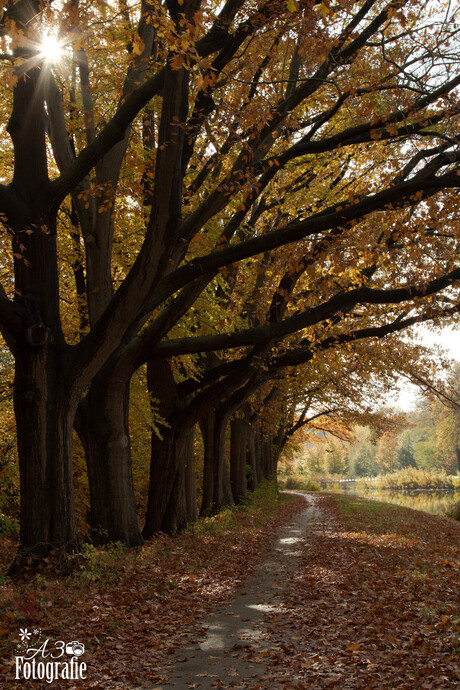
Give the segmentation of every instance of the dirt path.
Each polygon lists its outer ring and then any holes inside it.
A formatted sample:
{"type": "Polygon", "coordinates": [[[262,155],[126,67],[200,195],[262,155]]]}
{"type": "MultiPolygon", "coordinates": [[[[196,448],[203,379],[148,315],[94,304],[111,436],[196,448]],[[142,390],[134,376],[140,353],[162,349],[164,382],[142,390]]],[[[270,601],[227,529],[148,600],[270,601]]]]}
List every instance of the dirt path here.
{"type": "Polygon", "coordinates": [[[281,594],[287,574],[298,568],[303,536],[310,525],[316,523],[320,514],[314,497],[301,494],[307,502],[306,508],[281,530],[276,544],[265,561],[261,563],[240,589],[230,605],[209,615],[204,621],[206,632],[203,641],[188,646],[173,657],[165,672],[170,682],[161,687],[181,689],[196,688],[203,690],[219,687],[228,688],[258,688],[261,681],[267,681],[267,670],[264,660],[268,655],[270,641],[267,627],[271,621],[276,620],[282,608],[281,594]]]}

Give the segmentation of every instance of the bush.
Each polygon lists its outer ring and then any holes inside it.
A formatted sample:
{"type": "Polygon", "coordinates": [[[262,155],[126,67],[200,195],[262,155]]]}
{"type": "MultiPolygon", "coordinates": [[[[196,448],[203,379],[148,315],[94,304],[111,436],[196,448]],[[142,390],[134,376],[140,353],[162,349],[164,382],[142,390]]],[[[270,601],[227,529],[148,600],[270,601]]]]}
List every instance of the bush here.
{"type": "Polygon", "coordinates": [[[296,476],[291,476],[286,479],[282,484],[282,488],[289,490],[317,491],[321,490],[320,485],[316,482],[309,479],[307,480],[302,477],[296,476]]]}
{"type": "Polygon", "coordinates": [[[376,488],[390,489],[396,491],[407,491],[420,489],[439,490],[454,490],[454,484],[451,478],[447,476],[445,472],[435,472],[409,467],[394,473],[381,476],[376,483],[376,488]]]}
{"type": "Polygon", "coordinates": [[[447,514],[450,517],[458,521],[460,521],[460,502],[459,500],[447,514]]]}
{"type": "Polygon", "coordinates": [[[12,537],[17,537],[18,532],[17,525],[13,519],[6,515],[0,512],[0,533],[12,537]]]}

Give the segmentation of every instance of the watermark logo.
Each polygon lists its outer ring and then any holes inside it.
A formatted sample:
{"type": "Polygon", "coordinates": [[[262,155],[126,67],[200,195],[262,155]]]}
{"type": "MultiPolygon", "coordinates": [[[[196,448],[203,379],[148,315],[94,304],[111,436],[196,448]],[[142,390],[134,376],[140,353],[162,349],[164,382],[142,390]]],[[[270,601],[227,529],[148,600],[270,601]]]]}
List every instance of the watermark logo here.
{"type": "Polygon", "coordinates": [[[19,631],[20,642],[17,646],[17,653],[15,659],[15,680],[40,680],[50,684],[60,680],[85,680],[87,676],[87,665],[81,658],[86,650],[84,644],[78,641],[68,641],[58,640],[54,642],[43,635],[40,629],[35,628],[31,630],[24,628],[19,631]]]}

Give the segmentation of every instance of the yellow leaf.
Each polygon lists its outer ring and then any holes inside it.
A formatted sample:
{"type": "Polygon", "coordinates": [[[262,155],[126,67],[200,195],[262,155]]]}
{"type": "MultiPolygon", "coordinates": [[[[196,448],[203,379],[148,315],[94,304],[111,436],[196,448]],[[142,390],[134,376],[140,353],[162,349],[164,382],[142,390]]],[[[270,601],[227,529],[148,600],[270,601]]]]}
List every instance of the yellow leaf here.
{"type": "Polygon", "coordinates": [[[297,4],[296,0],[288,0],[287,4],[287,8],[289,12],[293,12],[292,13],[297,11],[297,4]]]}
{"type": "Polygon", "coordinates": [[[349,644],[346,648],[347,653],[348,652],[352,652],[356,651],[360,648],[361,644],[362,643],[357,642],[349,644]]]}
{"type": "Polygon", "coordinates": [[[133,36],[132,47],[132,52],[133,56],[137,56],[141,55],[144,51],[145,47],[145,45],[139,34],[135,33],[133,36]]]}

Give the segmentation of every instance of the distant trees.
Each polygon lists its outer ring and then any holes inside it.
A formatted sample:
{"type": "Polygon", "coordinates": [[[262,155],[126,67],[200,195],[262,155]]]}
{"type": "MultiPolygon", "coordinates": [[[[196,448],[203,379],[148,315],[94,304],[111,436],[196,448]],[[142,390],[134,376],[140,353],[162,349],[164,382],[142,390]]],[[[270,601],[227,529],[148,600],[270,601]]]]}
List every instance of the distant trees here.
{"type": "Polygon", "coordinates": [[[460,450],[460,410],[459,363],[454,363],[444,382],[440,379],[436,389],[430,385],[425,391],[426,397],[420,397],[419,407],[415,412],[407,414],[405,420],[395,417],[391,429],[378,431],[375,425],[373,435],[370,427],[356,426],[352,429],[354,437],[351,443],[339,442],[335,439],[325,439],[326,443],[300,449],[301,464],[311,472],[338,474],[361,477],[385,474],[411,467],[431,471],[444,471],[449,474],[460,473],[458,462],[460,450]],[[334,457],[347,458],[347,467],[345,472],[340,462],[334,462],[334,457]]]}
{"type": "Polygon", "coordinates": [[[387,432],[380,437],[375,457],[375,461],[379,473],[384,474],[392,472],[400,468],[398,454],[398,440],[395,434],[391,432],[387,432]]]}
{"type": "Polygon", "coordinates": [[[404,436],[400,441],[397,450],[397,464],[399,468],[416,467],[416,463],[414,455],[414,449],[412,440],[408,437],[404,438],[404,436]]]}

